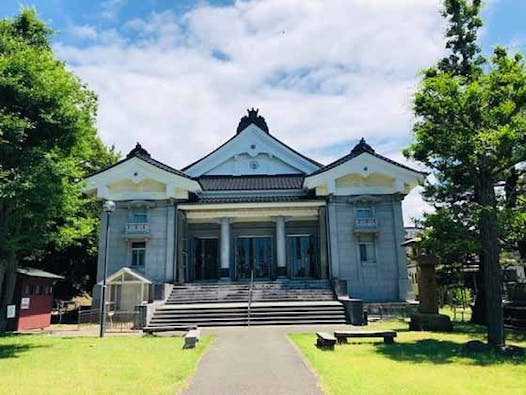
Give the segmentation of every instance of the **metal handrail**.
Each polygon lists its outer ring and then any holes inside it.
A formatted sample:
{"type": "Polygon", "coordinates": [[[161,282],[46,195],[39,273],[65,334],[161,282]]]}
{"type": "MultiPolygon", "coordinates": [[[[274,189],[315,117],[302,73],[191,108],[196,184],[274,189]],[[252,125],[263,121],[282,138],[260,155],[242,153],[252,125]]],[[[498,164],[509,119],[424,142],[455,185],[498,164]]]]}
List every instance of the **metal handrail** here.
{"type": "Polygon", "coordinates": [[[247,315],[247,324],[248,328],[250,326],[251,310],[252,297],[253,289],[253,277],[254,279],[253,272],[253,268],[251,268],[251,273],[249,291],[248,296],[247,315]]]}

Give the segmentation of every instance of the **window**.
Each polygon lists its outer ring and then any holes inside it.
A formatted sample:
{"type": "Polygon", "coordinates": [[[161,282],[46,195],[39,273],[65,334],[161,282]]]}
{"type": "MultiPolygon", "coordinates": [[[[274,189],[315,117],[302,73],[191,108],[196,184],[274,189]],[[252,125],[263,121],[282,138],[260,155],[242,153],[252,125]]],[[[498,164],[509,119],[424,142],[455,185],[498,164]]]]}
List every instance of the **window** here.
{"type": "Polygon", "coordinates": [[[132,245],[132,266],[136,267],[137,266],[144,266],[145,262],[146,243],[144,242],[133,242],[132,245]]]}
{"type": "Polygon", "coordinates": [[[359,251],[360,261],[363,263],[367,263],[367,262],[371,263],[376,261],[375,256],[375,248],[374,241],[370,242],[360,242],[359,245],[359,251]]]}
{"type": "Polygon", "coordinates": [[[132,213],[131,222],[134,223],[147,223],[147,209],[144,207],[138,207],[133,209],[132,213]]]}
{"type": "Polygon", "coordinates": [[[41,285],[37,285],[35,286],[35,290],[34,294],[37,295],[42,295],[43,291],[43,287],[41,285]]]}
{"type": "Polygon", "coordinates": [[[372,208],[370,207],[360,207],[356,209],[356,218],[361,219],[365,219],[372,218],[374,217],[372,208]]]}
{"type": "Polygon", "coordinates": [[[24,294],[27,295],[32,295],[33,291],[33,286],[30,284],[26,284],[24,287],[24,294]]]}
{"type": "Polygon", "coordinates": [[[45,294],[48,295],[52,295],[53,291],[53,287],[51,286],[46,286],[45,289],[45,294]]]}

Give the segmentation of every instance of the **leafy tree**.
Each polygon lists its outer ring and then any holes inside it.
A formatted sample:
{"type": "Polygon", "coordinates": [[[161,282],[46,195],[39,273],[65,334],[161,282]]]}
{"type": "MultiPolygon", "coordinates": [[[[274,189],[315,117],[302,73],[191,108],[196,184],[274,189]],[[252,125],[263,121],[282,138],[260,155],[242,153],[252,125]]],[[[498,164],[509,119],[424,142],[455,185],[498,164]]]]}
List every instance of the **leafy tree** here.
{"type": "Polygon", "coordinates": [[[98,222],[86,209],[91,200],[81,194],[79,182],[86,175],[113,161],[116,156],[107,150],[98,138],[95,126],[96,106],[96,97],[74,74],[66,70],[64,63],[56,59],[51,49],[50,39],[53,33],[37,16],[35,11],[25,8],[14,18],[0,20],[0,330],[4,330],[6,323],[6,306],[12,298],[17,264],[23,261],[34,261],[50,241],[61,248],[90,234],[98,222]]]}
{"type": "Polygon", "coordinates": [[[424,71],[422,80],[414,98],[414,110],[417,120],[414,126],[414,143],[404,152],[407,156],[422,162],[431,169],[436,179],[435,186],[427,185],[428,193],[435,196],[437,204],[451,204],[456,198],[474,205],[478,220],[475,225],[480,245],[480,259],[484,282],[489,343],[497,347],[503,346],[504,340],[499,255],[499,237],[497,219],[497,197],[494,185],[506,179],[515,167],[526,160],[526,66],[520,53],[510,57],[503,48],[497,48],[489,59],[482,58],[476,42],[477,30],[482,24],[478,15],[480,8],[480,0],[445,0],[444,16],[449,23],[447,47],[451,54],[437,65],[424,71]]]}

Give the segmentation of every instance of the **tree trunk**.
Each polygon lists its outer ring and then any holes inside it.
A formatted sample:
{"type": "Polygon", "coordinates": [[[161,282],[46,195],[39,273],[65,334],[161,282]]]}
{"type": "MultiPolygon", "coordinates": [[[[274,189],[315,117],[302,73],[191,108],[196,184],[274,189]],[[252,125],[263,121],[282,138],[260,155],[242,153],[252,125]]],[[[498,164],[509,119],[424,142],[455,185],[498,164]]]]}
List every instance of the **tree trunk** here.
{"type": "Polygon", "coordinates": [[[503,311],[502,306],[502,295],[501,274],[497,228],[496,201],[493,179],[483,175],[480,180],[480,195],[481,213],[479,223],[480,231],[481,253],[481,264],[484,265],[484,287],[486,298],[487,334],[488,344],[498,348],[504,345],[503,311]]]}
{"type": "Polygon", "coordinates": [[[472,313],[471,322],[475,324],[483,325],[487,325],[486,306],[486,298],[484,282],[484,265],[481,259],[479,261],[479,271],[476,276],[477,288],[476,296],[474,305],[472,309],[472,313]]]}
{"type": "Polygon", "coordinates": [[[7,306],[12,303],[12,299],[16,281],[16,256],[14,252],[5,257],[4,257],[0,263],[2,266],[0,276],[0,332],[6,331],[7,327],[7,306]]]}

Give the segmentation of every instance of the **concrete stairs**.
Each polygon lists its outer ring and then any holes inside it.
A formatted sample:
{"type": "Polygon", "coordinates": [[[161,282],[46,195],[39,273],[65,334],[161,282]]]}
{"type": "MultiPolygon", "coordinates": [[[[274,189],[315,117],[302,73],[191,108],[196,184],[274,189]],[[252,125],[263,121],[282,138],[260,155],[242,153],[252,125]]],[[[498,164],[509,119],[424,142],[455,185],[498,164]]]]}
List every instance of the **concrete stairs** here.
{"type": "MultiPolygon", "coordinates": [[[[274,281],[254,281],[252,299],[253,302],[275,301],[330,301],[334,300],[334,295],[329,281],[325,280],[278,280],[274,281]]],[[[185,304],[210,303],[247,302],[250,284],[245,282],[233,283],[226,283],[217,282],[215,283],[193,283],[182,285],[174,285],[171,295],[167,299],[166,304],[185,304]]]]}
{"type": "Polygon", "coordinates": [[[236,326],[259,325],[292,325],[315,324],[346,324],[345,312],[341,303],[336,300],[329,282],[322,280],[277,280],[279,281],[254,282],[250,317],[248,313],[248,303],[249,283],[226,283],[190,284],[179,286],[175,286],[165,304],[157,309],[149,323],[148,328],[178,326],[236,326]]]}

